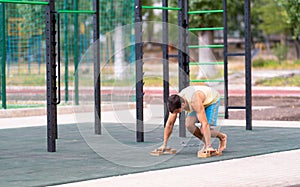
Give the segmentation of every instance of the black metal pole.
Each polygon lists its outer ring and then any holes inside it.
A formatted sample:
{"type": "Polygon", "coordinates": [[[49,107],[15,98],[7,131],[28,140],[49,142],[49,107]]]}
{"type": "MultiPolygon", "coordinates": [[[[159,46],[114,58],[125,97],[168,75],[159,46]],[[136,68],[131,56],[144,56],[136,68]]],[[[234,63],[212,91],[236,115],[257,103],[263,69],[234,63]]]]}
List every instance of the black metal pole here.
{"type": "Polygon", "coordinates": [[[100,43],[99,39],[100,35],[100,26],[99,13],[100,15],[99,6],[99,0],[93,0],[93,9],[96,13],[93,16],[93,35],[94,47],[93,51],[94,59],[94,114],[95,120],[94,124],[95,130],[95,134],[101,134],[101,91],[100,93],[101,88],[100,85],[101,79],[100,72],[101,74],[100,67],[100,43]]]}
{"type": "MultiPolygon", "coordinates": [[[[188,0],[178,0],[178,6],[182,9],[178,11],[178,50],[179,80],[179,91],[180,91],[189,85],[189,62],[187,46],[188,28],[188,0]]],[[[180,113],[179,120],[179,136],[181,137],[185,137],[186,135],[185,120],[185,115],[184,113],[180,113]]]]}
{"type": "Polygon", "coordinates": [[[250,16],[251,8],[251,4],[250,0],[245,0],[244,3],[244,11],[245,31],[245,64],[246,84],[246,130],[252,130],[252,83],[251,76],[251,14],[250,16]]]}
{"type": "Polygon", "coordinates": [[[0,86],[1,84],[0,92],[0,96],[2,103],[2,108],[5,109],[7,108],[6,101],[6,33],[5,28],[6,30],[5,13],[5,3],[0,3],[0,21],[2,24],[1,28],[0,29],[0,64],[1,62],[0,68],[1,66],[0,75],[0,86]]]}
{"type": "Polygon", "coordinates": [[[184,64],[185,80],[185,87],[189,86],[190,84],[190,78],[189,61],[189,55],[188,44],[189,40],[188,33],[189,33],[188,29],[189,25],[189,21],[188,10],[189,0],[185,0],[184,3],[184,21],[183,25],[184,31],[184,39],[183,43],[184,51],[184,61],[183,66],[184,64]]]}
{"type": "Polygon", "coordinates": [[[224,52],[223,54],[224,58],[224,99],[225,115],[225,119],[227,119],[229,118],[228,103],[228,67],[228,58],[227,54],[228,50],[227,30],[228,32],[227,19],[227,0],[223,0],[223,28],[224,26],[223,34],[224,52]]]}
{"type": "MultiPolygon", "coordinates": [[[[164,97],[163,95],[164,101],[164,125],[165,127],[169,114],[168,108],[167,106],[167,102],[169,95],[169,62],[168,39],[168,10],[163,10],[162,13],[162,22],[163,20],[162,27],[162,37],[163,45],[162,43],[163,59],[163,81],[164,97]]],[[[162,6],[164,7],[168,7],[168,0],[163,0],[162,2],[162,6]]]]}
{"type": "Polygon", "coordinates": [[[48,152],[55,152],[56,150],[56,131],[55,129],[57,125],[57,108],[56,101],[57,103],[56,90],[56,53],[55,49],[56,43],[55,37],[56,33],[55,28],[55,0],[48,0],[49,3],[46,7],[46,58],[47,80],[47,146],[48,152]]]}
{"type": "Polygon", "coordinates": [[[135,7],[135,46],[136,66],[136,119],[136,141],[139,142],[143,142],[144,140],[144,131],[143,112],[143,95],[144,97],[143,88],[144,83],[143,80],[143,55],[142,28],[142,1],[140,0],[135,0],[134,9],[135,7]]]}
{"type": "MultiPolygon", "coordinates": [[[[78,49],[79,45],[78,41],[79,43],[79,25],[78,27],[79,23],[78,14],[74,14],[74,42],[73,46],[74,52],[74,70],[75,68],[74,77],[74,95],[75,105],[79,105],[79,71],[78,67],[79,63],[79,51],[78,49]]],[[[78,10],[79,4],[79,0],[74,0],[73,2],[72,0],[74,6],[74,10],[78,10]]]]}

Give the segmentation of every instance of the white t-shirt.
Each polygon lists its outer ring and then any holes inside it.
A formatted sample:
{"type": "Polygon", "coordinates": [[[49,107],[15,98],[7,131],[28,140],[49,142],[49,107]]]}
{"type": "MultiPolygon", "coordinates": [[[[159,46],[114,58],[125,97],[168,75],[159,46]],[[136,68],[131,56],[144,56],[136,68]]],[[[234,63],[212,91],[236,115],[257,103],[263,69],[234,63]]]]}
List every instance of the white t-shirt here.
{"type": "Polygon", "coordinates": [[[206,97],[203,103],[203,104],[205,108],[210,105],[214,103],[219,100],[220,96],[218,92],[214,89],[210,87],[206,86],[189,86],[185,88],[178,94],[181,97],[185,98],[188,101],[189,107],[191,111],[186,111],[188,112],[192,112],[191,102],[193,94],[197,91],[199,91],[203,92],[206,97]]]}

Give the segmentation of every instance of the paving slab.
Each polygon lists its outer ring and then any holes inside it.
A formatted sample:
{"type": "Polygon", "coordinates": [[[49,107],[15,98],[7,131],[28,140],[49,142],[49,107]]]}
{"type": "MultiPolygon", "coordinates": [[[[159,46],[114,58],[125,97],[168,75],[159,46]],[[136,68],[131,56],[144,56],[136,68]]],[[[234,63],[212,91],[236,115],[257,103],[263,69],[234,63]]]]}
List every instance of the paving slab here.
{"type": "Polygon", "coordinates": [[[127,187],[138,187],[136,186],[151,187],[155,186],[162,187],[169,186],[180,187],[184,186],[193,187],[197,187],[201,186],[206,187],[229,187],[241,187],[245,186],[250,187],[265,187],[276,186],[281,187],[285,186],[294,187],[300,186],[300,171],[299,167],[300,163],[300,150],[296,150],[292,151],[288,151],[255,156],[229,160],[218,162],[207,163],[160,170],[156,171],[141,172],[141,173],[110,177],[68,184],[58,185],[55,187],[99,187],[114,187],[118,186],[127,187]]]}

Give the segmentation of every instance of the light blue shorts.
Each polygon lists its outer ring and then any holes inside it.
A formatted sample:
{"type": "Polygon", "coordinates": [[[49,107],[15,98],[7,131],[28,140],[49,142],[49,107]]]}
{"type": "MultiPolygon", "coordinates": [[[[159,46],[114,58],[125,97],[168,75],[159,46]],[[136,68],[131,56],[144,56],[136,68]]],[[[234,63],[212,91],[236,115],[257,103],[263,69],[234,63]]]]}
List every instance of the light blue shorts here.
{"type": "MultiPolygon", "coordinates": [[[[217,126],[218,112],[218,111],[220,104],[220,98],[218,101],[209,106],[205,108],[206,117],[208,121],[209,125],[213,126],[217,126]]],[[[192,112],[187,114],[187,116],[193,116],[197,118],[196,112],[194,111],[192,112]]]]}

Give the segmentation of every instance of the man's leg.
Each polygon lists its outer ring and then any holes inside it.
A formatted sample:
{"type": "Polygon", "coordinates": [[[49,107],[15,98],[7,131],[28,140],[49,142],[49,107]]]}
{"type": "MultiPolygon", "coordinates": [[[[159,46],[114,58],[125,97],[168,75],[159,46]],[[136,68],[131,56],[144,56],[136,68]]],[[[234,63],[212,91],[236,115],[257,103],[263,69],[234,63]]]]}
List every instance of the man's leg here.
{"type": "Polygon", "coordinates": [[[197,121],[196,117],[192,116],[187,116],[186,120],[186,124],[185,124],[189,132],[198,138],[202,141],[205,142],[205,140],[203,136],[203,135],[200,130],[195,124],[197,121]]]}
{"type": "MultiPolygon", "coordinates": [[[[201,132],[200,128],[198,128],[195,124],[198,120],[193,116],[187,116],[186,120],[186,124],[185,124],[189,132],[195,136],[196,137],[203,142],[205,146],[205,139],[202,133],[201,132]]],[[[219,151],[223,151],[226,147],[227,140],[227,136],[226,134],[216,130],[213,128],[210,129],[211,133],[211,137],[218,138],[220,140],[219,147],[219,151]]]]}
{"type": "Polygon", "coordinates": [[[211,135],[212,137],[216,137],[220,140],[219,147],[219,151],[221,151],[221,152],[225,149],[226,149],[227,140],[227,136],[226,134],[216,130],[213,128],[211,128],[211,135]]]}
{"type": "MultiPolygon", "coordinates": [[[[209,106],[205,109],[206,116],[209,124],[211,125],[209,126],[217,126],[218,112],[219,107],[220,103],[220,100],[217,101],[217,102],[209,106]]],[[[220,141],[219,146],[219,151],[223,151],[226,147],[227,139],[227,135],[221,132],[216,130],[213,128],[211,128],[211,136],[219,138],[220,141]]]]}

